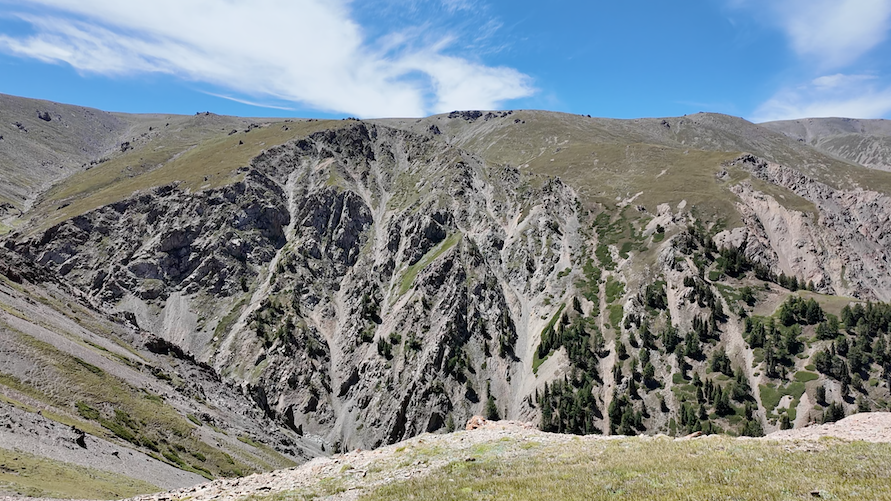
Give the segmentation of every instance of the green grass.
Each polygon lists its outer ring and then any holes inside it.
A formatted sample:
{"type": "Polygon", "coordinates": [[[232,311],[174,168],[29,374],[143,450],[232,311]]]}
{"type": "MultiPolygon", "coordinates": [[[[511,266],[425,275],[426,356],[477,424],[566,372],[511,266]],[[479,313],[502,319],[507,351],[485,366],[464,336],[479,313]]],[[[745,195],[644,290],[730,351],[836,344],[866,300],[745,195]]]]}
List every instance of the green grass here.
{"type": "Polygon", "coordinates": [[[607,303],[612,303],[623,296],[625,291],[625,285],[620,281],[614,279],[614,277],[610,276],[607,281],[605,288],[606,300],[607,303]]]}
{"type": "Polygon", "coordinates": [[[451,235],[425,254],[419,261],[407,268],[402,277],[400,284],[399,295],[405,294],[411,287],[418,274],[440,256],[453,247],[461,240],[463,234],[459,232],[451,235]]]}
{"type": "Polygon", "coordinates": [[[236,438],[243,443],[250,445],[256,448],[260,448],[261,446],[260,444],[253,440],[249,437],[242,435],[240,435],[236,438]]]}
{"type": "Polygon", "coordinates": [[[222,343],[222,339],[238,318],[243,308],[248,302],[249,298],[245,297],[238,301],[235,305],[229,312],[229,313],[222,318],[214,329],[214,337],[218,338],[222,343]]]}
{"type": "Polygon", "coordinates": [[[798,450],[781,443],[737,440],[723,437],[692,441],[623,439],[614,441],[580,440],[537,448],[513,460],[497,454],[477,455],[472,463],[458,458],[427,476],[388,484],[359,499],[372,500],[466,500],[489,499],[534,500],[545,499],[573,500],[640,499],[663,500],[699,499],[809,499],[815,489],[825,499],[882,499],[891,487],[891,444],[826,442],[816,449],[798,450]]]}
{"type": "Polygon", "coordinates": [[[620,331],[624,314],[624,310],[622,305],[609,305],[607,308],[609,312],[609,319],[610,323],[616,331],[620,331]]]}
{"type": "MultiPolygon", "coordinates": [[[[741,294],[739,290],[733,287],[719,283],[714,284],[714,285],[725,299],[729,305],[735,305],[737,301],[739,301],[741,297],[741,294]]],[[[720,279],[720,273],[718,277],[720,279]]],[[[711,277],[711,272],[709,272],[711,277]]]]}
{"type": "Polygon", "coordinates": [[[818,374],[811,372],[804,371],[800,371],[795,374],[795,380],[799,382],[805,383],[816,380],[820,377],[818,374]]]}
{"type": "MultiPolygon", "coordinates": [[[[780,386],[776,387],[772,384],[764,385],[759,385],[760,393],[762,404],[768,413],[771,413],[777,406],[782,397],[787,395],[791,396],[793,400],[790,404],[790,411],[796,407],[805,390],[805,384],[802,382],[793,382],[784,387],[780,386]]],[[[790,415],[790,418],[794,416],[790,415]]]]}
{"type": "Polygon", "coordinates": [[[533,373],[537,375],[538,368],[555,352],[553,350],[549,353],[543,358],[539,358],[538,354],[538,350],[535,349],[532,363],[533,373]]]}
{"type": "Polygon", "coordinates": [[[145,482],[120,475],[85,467],[38,457],[26,453],[0,448],[0,492],[11,492],[21,496],[86,499],[117,499],[161,491],[159,487],[145,482]]]}
{"type": "Polygon", "coordinates": [[[783,395],[784,394],[771,384],[765,385],[759,385],[761,401],[767,412],[771,412],[775,409],[783,395]]]}
{"type": "Polygon", "coordinates": [[[597,258],[599,263],[607,270],[615,270],[616,264],[613,260],[608,246],[605,244],[599,244],[595,251],[595,255],[597,258]]]}
{"type": "Polygon", "coordinates": [[[149,189],[177,182],[180,188],[195,191],[220,187],[240,179],[237,169],[246,165],[263,150],[324,129],[343,127],[346,122],[323,120],[315,122],[292,122],[286,124],[289,130],[284,130],[285,123],[281,122],[246,133],[240,133],[229,136],[227,130],[204,128],[197,126],[185,129],[179,134],[172,134],[164,140],[131,151],[72,176],[51,190],[30,215],[40,220],[39,228],[44,229],[63,220],[83,214],[99,207],[126,199],[136,191],[149,189]]]}
{"type": "Polygon", "coordinates": [[[593,259],[587,259],[583,267],[583,271],[585,280],[577,282],[577,285],[582,292],[584,297],[593,303],[596,306],[590,315],[594,317],[599,316],[599,281],[601,280],[602,270],[595,265],[593,259]]]}

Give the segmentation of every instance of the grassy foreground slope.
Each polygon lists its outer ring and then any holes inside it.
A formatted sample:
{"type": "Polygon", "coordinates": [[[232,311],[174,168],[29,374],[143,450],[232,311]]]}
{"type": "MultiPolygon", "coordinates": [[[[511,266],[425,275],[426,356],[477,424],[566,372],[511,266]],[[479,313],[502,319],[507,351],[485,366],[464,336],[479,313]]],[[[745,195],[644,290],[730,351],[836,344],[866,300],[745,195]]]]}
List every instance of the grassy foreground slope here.
{"type": "Polygon", "coordinates": [[[486,422],[481,429],[438,435],[425,434],[379,450],[353,452],[328,458],[318,458],[300,468],[252,476],[238,480],[222,480],[189,489],[142,498],[198,501],[217,498],[268,501],[315,499],[408,500],[528,500],[549,499],[572,500],[611,499],[886,499],[891,485],[891,452],[889,414],[861,414],[833,425],[813,427],[811,432],[792,436],[789,432],[761,439],[741,439],[718,435],[677,439],[661,436],[621,437],[579,436],[545,433],[511,422],[486,422]],[[834,437],[878,439],[885,442],[849,441],[834,437]]]}
{"type": "Polygon", "coordinates": [[[832,499],[862,499],[881,498],[890,486],[887,479],[891,447],[885,444],[846,443],[834,442],[795,446],[774,442],[744,441],[723,437],[692,441],[677,441],[665,439],[576,440],[568,443],[552,444],[496,442],[483,447],[477,461],[456,460],[426,477],[388,485],[369,495],[368,499],[380,500],[413,499],[421,500],[536,499],[584,500],[601,499],[802,499],[815,491],[832,499]],[[502,459],[500,454],[489,452],[499,448],[508,449],[526,447],[516,460],[502,459]]]}

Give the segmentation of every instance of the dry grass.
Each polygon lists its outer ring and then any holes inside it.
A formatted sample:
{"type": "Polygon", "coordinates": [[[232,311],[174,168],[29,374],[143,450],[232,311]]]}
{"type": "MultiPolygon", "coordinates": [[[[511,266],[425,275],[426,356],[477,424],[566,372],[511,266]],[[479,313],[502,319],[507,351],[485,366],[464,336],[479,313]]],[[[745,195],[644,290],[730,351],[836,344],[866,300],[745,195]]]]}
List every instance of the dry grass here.
{"type": "Polygon", "coordinates": [[[38,457],[18,451],[10,451],[0,447],[0,492],[6,492],[24,496],[39,497],[87,499],[116,499],[155,492],[159,490],[157,486],[124,476],[85,467],[38,457]]]}
{"type": "MultiPolygon", "coordinates": [[[[4,329],[28,352],[35,366],[43,368],[42,375],[26,383],[8,375],[0,374],[0,386],[7,387],[59,411],[47,416],[65,424],[71,423],[97,436],[108,439],[114,434],[127,441],[144,445],[152,443],[159,458],[163,452],[180,456],[182,462],[168,461],[174,466],[199,474],[219,476],[235,476],[251,471],[253,467],[237,459],[233,460],[222,451],[200,440],[192,432],[194,425],[184,416],[158,396],[136,388],[100,369],[61,351],[56,348],[5,325],[4,329]],[[75,402],[82,402],[95,408],[108,407],[125,412],[133,419],[127,424],[118,422],[111,411],[99,420],[63,418],[76,413],[75,402]],[[195,461],[182,451],[201,452],[207,461],[195,461]],[[66,381],[63,387],[55,381],[66,381]]],[[[275,465],[268,464],[261,458],[252,456],[248,460],[264,469],[272,469],[275,465]]],[[[284,459],[281,464],[294,464],[284,459]]]]}
{"type": "Polygon", "coordinates": [[[238,168],[249,164],[251,159],[260,154],[263,150],[318,131],[342,126],[342,121],[327,121],[275,122],[247,133],[241,132],[231,135],[217,127],[212,131],[199,128],[182,130],[180,134],[156,140],[141,148],[133,150],[71,177],[49,191],[32,213],[32,221],[39,221],[37,229],[45,229],[53,225],[102,206],[124,200],[136,192],[177,182],[180,188],[195,191],[220,187],[240,179],[238,168]]]}
{"type": "Polygon", "coordinates": [[[611,499],[806,499],[816,490],[826,499],[884,499],[891,488],[891,445],[822,441],[816,446],[800,447],[791,443],[739,440],[723,437],[694,441],[676,441],[665,439],[577,440],[553,446],[531,446],[517,460],[502,459],[505,450],[473,455],[475,461],[457,460],[426,477],[387,485],[367,496],[368,500],[421,500],[550,499],[573,500],[611,499]]]}

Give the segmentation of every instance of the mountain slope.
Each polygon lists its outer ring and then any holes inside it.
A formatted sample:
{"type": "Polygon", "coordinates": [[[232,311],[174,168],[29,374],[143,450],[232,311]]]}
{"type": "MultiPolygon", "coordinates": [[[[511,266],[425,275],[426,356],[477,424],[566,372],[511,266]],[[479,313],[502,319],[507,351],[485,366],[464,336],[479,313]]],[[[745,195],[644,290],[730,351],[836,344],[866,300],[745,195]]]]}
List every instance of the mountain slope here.
{"type": "MultiPolygon", "coordinates": [[[[418,120],[252,122],[246,129],[226,130],[233,118],[204,115],[163,119],[179,132],[149,134],[111,160],[76,173],[42,194],[4,242],[23,298],[43,293],[48,284],[65,284],[65,293],[94,306],[97,326],[76,332],[79,338],[123,339],[125,346],[162,355],[139,370],[164,381],[149,366],[194,367],[218,401],[176,384],[167,391],[185,401],[170,411],[176,424],[215,409],[229,409],[220,418],[241,430],[242,441],[220,442],[221,452],[238,443],[264,451],[243,461],[261,470],[280,459],[264,442],[292,461],[333,451],[373,448],[425,432],[452,428],[476,413],[533,421],[545,430],[571,433],[686,433],[695,431],[756,435],[787,426],[801,426],[839,411],[886,408],[889,397],[891,175],[831,156],[783,135],[734,117],[707,114],[665,119],[611,120],[536,111],[458,112],[418,120]],[[126,335],[106,326],[109,318],[123,318],[137,329],[126,335]]],[[[117,407],[97,408],[101,395],[77,394],[90,409],[98,410],[96,434],[114,428],[115,410],[130,413],[135,403],[122,399],[117,407]]],[[[125,362],[72,354],[107,374],[129,374],[125,393],[146,386],[125,362]]],[[[54,413],[97,416],[73,399],[53,401],[54,413]]],[[[4,300],[18,323],[36,311],[24,298],[4,300]]],[[[160,448],[183,460],[180,440],[160,448]]],[[[209,469],[213,475],[237,473],[222,462],[209,469]]],[[[122,117],[143,127],[157,117],[122,117]]],[[[64,336],[43,341],[62,350],[64,336]]],[[[48,365],[45,357],[32,356],[31,366],[48,365]]],[[[64,373],[27,384],[64,380],[64,373]]],[[[140,441],[130,443],[145,453],[153,450],[140,441]]]]}
{"type": "Polygon", "coordinates": [[[812,118],[811,119],[769,122],[760,125],[768,129],[782,133],[798,141],[811,145],[820,150],[843,159],[855,162],[867,167],[887,171],[891,170],[891,120],[868,120],[841,118],[812,118]]]}

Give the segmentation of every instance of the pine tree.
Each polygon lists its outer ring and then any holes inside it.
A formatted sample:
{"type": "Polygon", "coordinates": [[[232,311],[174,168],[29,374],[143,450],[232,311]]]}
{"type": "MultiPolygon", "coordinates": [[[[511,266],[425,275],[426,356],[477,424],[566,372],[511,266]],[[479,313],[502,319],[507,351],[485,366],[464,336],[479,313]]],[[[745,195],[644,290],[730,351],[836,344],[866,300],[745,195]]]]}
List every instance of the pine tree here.
{"type": "Polygon", "coordinates": [[[649,382],[654,380],[655,374],[655,368],[652,363],[648,361],[644,367],[643,372],[643,377],[645,382],[649,382]]]}
{"type": "Polygon", "coordinates": [[[485,410],[485,417],[487,420],[491,420],[495,421],[500,419],[500,417],[497,406],[495,402],[495,398],[491,395],[487,399],[485,410]]]}
{"type": "Polygon", "coordinates": [[[815,393],[815,398],[817,403],[821,403],[821,404],[826,402],[826,389],[824,385],[819,385],[821,386],[817,386],[815,393]]]}
{"type": "Polygon", "coordinates": [[[780,430],[784,430],[791,429],[792,427],[789,416],[788,415],[784,413],[781,417],[780,422],[780,430]]]}
{"type": "Polygon", "coordinates": [[[839,421],[845,417],[845,411],[843,405],[832,402],[826,410],[823,415],[822,422],[827,423],[839,421]]]}

